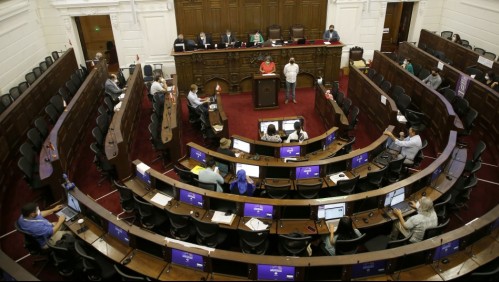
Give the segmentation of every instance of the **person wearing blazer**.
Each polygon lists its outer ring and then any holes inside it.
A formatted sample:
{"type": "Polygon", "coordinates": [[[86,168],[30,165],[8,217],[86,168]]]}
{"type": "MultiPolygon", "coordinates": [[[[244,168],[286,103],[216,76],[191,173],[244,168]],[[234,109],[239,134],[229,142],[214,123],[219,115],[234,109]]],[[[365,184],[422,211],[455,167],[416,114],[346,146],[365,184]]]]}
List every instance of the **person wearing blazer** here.
{"type": "Polygon", "coordinates": [[[205,49],[207,44],[213,45],[212,39],[211,37],[206,35],[204,32],[200,32],[200,33],[196,40],[197,48],[200,49],[205,49]]]}
{"type": "Polygon", "coordinates": [[[230,45],[236,42],[237,40],[235,36],[235,35],[232,34],[230,30],[227,29],[225,33],[221,36],[221,43],[223,44],[230,45]]]}

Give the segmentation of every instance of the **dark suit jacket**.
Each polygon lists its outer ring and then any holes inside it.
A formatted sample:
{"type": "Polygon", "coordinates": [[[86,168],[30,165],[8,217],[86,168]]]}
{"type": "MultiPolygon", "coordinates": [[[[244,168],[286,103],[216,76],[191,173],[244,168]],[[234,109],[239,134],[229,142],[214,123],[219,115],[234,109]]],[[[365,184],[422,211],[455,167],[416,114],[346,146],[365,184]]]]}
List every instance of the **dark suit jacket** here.
{"type": "MultiPolygon", "coordinates": [[[[205,48],[203,42],[199,36],[197,36],[196,41],[197,47],[203,49],[205,48]]],[[[206,34],[205,42],[206,40],[206,44],[210,44],[213,45],[213,42],[211,36],[207,35],[206,34]]]]}
{"type": "Polygon", "coordinates": [[[120,100],[119,99],[118,97],[123,93],[123,90],[118,87],[114,82],[109,79],[107,79],[105,83],[105,93],[108,94],[112,97],[115,102],[120,100]]]}
{"type": "Polygon", "coordinates": [[[230,40],[227,38],[227,34],[223,34],[221,38],[221,43],[232,43],[237,41],[237,40],[234,34],[232,34],[231,33],[230,40]]]}

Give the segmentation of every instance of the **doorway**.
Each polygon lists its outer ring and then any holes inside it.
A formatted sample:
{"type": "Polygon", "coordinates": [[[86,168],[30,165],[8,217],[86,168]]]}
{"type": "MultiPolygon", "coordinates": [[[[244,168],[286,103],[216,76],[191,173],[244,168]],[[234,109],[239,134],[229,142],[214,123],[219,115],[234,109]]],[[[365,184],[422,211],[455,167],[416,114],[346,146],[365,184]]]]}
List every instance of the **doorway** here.
{"type": "Polygon", "coordinates": [[[100,15],[98,16],[85,16],[75,17],[75,20],[79,35],[83,53],[86,61],[94,59],[97,53],[101,53],[108,63],[108,70],[112,72],[119,70],[119,63],[110,19],[109,15],[100,15]]]}
{"type": "Polygon", "coordinates": [[[407,41],[409,32],[414,2],[399,2],[395,3],[388,3],[387,5],[384,26],[381,49],[382,52],[392,52],[397,50],[399,42],[407,41]]]}

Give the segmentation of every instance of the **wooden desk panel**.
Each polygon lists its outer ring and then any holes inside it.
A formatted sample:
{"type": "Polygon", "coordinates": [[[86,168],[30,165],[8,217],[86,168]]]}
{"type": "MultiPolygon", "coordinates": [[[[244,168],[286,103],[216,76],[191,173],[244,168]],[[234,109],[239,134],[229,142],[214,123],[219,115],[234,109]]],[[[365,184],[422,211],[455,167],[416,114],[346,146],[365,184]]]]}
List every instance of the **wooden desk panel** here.
{"type": "Polygon", "coordinates": [[[214,110],[210,110],[209,113],[209,121],[213,131],[215,135],[219,138],[226,137],[224,138],[229,138],[229,125],[227,116],[223,108],[222,97],[218,91],[215,95],[216,95],[217,103],[217,108],[214,110]],[[223,127],[222,131],[217,131],[213,126],[218,125],[223,127]]]}
{"type": "Polygon", "coordinates": [[[140,250],[134,249],[135,254],[132,260],[125,266],[132,270],[152,278],[158,279],[167,265],[167,262],[162,259],[144,252],[140,250]]]}
{"type": "Polygon", "coordinates": [[[484,265],[495,259],[497,257],[497,253],[499,249],[499,242],[490,236],[482,238],[476,242],[472,245],[468,247],[466,251],[470,253],[471,257],[476,263],[480,265],[484,265]]]}
{"type": "Polygon", "coordinates": [[[391,275],[391,279],[398,281],[443,281],[442,277],[435,271],[431,265],[423,265],[408,269],[401,270],[403,271],[398,271],[391,275]]]}
{"type": "Polygon", "coordinates": [[[170,263],[162,272],[158,278],[161,281],[206,281],[209,273],[202,271],[194,269],[188,268],[170,263]]]}
{"type": "Polygon", "coordinates": [[[435,262],[431,265],[437,273],[441,276],[443,280],[451,280],[466,274],[470,272],[479,267],[479,266],[475,261],[471,259],[470,254],[465,251],[462,251],[449,256],[447,258],[449,262],[445,264],[441,262],[435,262]]]}
{"type": "Polygon", "coordinates": [[[329,100],[325,98],[326,88],[323,84],[316,87],[314,108],[321,118],[326,128],[339,127],[339,136],[344,136],[345,132],[349,125],[348,119],[339,105],[335,101],[329,100]]]}
{"type": "Polygon", "coordinates": [[[171,162],[176,162],[182,155],[183,146],[182,141],[182,108],[177,85],[177,75],[174,75],[173,80],[172,92],[165,94],[165,100],[162,125],[161,128],[161,140],[167,147],[169,158],[171,162]]]}
{"type": "Polygon", "coordinates": [[[105,231],[101,229],[101,227],[88,218],[84,218],[84,224],[81,225],[76,223],[70,225],[69,228],[73,233],[81,239],[90,244],[92,244],[106,233],[105,231]],[[83,227],[84,225],[88,228],[86,231],[78,233],[78,230],[83,227]]]}
{"type": "Polygon", "coordinates": [[[108,234],[104,235],[92,243],[93,247],[106,256],[116,262],[120,263],[125,257],[129,256],[132,251],[131,247],[127,246],[117,239],[108,234]]]}
{"type": "MultiPolygon", "coordinates": [[[[198,85],[201,92],[205,92],[203,88],[208,88],[208,84],[213,83],[214,78],[220,83],[223,89],[229,89],[229,92],[248,92],[252,90],[251,83],[252,75],[258,72],[259,66],[264,54],[272,57],[277,66],[278,74],[283,77],[283,66],[288,63],[289,57],[300,57],[300,76],[312,77],[308,81],[314,82],[319,77],[323,77],[323,82],[327,87],[339,79],[341,56],[343,44],[338,43],[330,45],[319,44],[305,45],[298,45],[264,48],[247,48],[185,52],[171,52],[175,59],[176,73],[179,78],[179,87],[180,93],[186,95],[190,84],[194,83],[198,85]]],[[[302,85],[309,88],[314,85],[302,85]]]]}
{"type": "Polygon", "coordinates": [[[278,220],[277,223],[277,234],[284,234],[282,235],[293,233],[301,233],[305,235],[316,235],[317,233],[317,229],[316,225],[315,220],[303,219],[292,219],[288,220],[284,219],[282,220],[278,220]],[[308,226],[312,227],[315,231],[311,230],[307,228],[308,226]]]}

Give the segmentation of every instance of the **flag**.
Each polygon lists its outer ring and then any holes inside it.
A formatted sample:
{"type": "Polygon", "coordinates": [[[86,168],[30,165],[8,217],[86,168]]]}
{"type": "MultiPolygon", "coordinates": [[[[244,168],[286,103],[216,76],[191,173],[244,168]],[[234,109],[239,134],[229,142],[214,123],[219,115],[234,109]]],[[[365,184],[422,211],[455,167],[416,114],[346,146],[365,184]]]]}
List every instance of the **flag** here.
{"type": "Polygon", "coordinates": [[[136,54],[136,61],[139,61],[140,59],[138,54],[136,54]]]}
{"type": "Polygon", "coordinates": [[[71,40],[69,39],[68,39],[70,47],[71,46],[72,46],[71,40]]]}
{"type": "Polygon", "coordinates": [[[216,89],[215,87],[216,92],[221,92],[222,89],[221,88],[219,84],[217,82],[216,89]]]}

